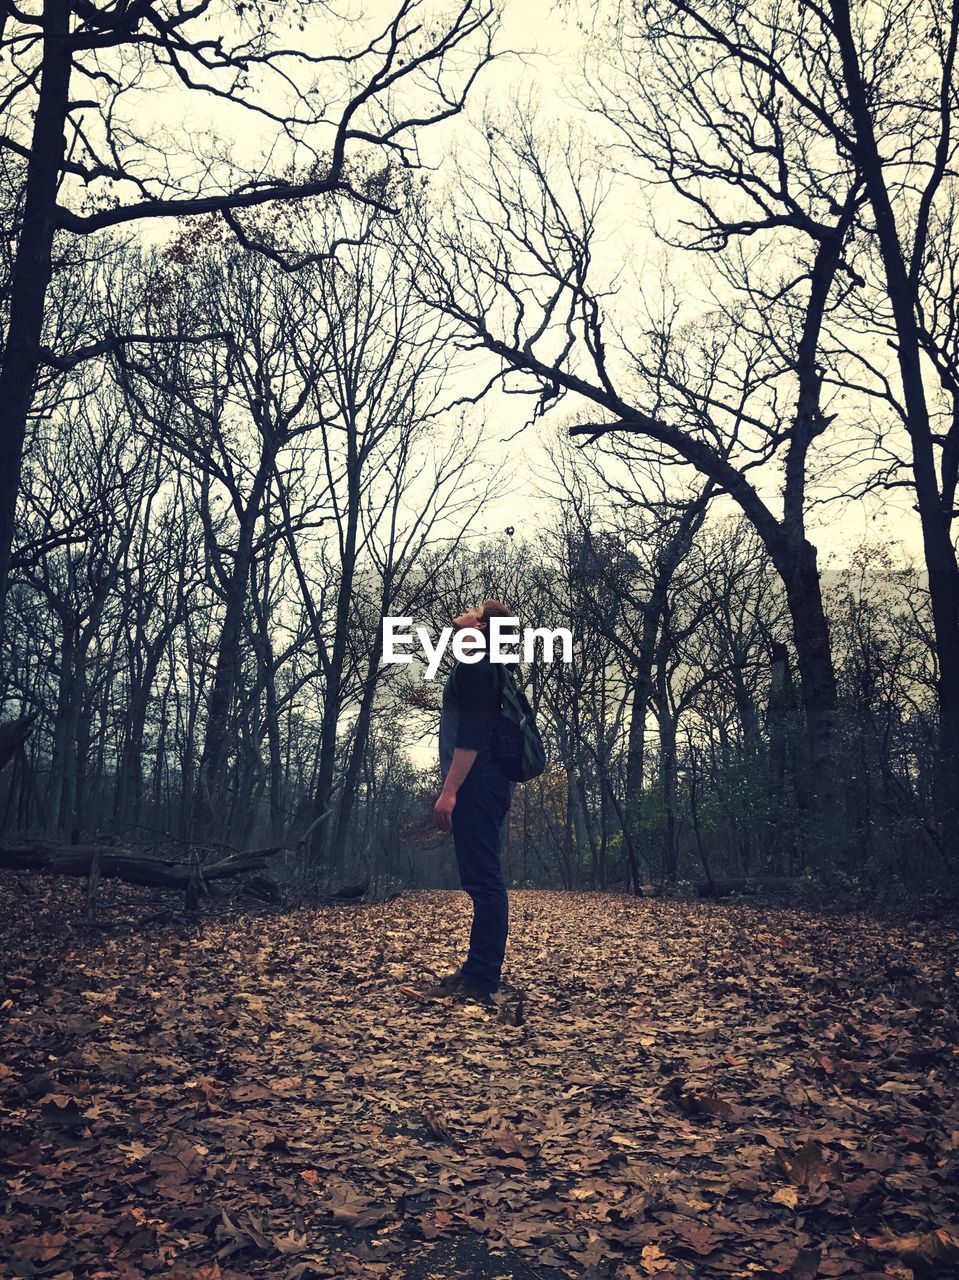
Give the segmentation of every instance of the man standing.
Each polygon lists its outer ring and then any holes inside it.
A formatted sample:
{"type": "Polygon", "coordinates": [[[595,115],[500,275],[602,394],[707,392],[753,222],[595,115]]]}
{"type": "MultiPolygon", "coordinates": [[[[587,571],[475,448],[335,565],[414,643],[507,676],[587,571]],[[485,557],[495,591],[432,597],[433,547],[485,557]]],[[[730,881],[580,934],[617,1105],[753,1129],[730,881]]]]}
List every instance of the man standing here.
{"type": "Polygon", "coordinates": [[[430,994],[462,995],[488,1003],[499,986],[508,930],[508,897],[501,866],[501,833],[514,788],[491,754],[490,739],[500,708],[503,674],[490,662],[487,642],[489,618],[512,616],[501,603],[487,599],[478,610],[467,611],[452,621],[457,629],[471,628],[477,632],[476,648],[483,651],[478,662],[456,661],[444,688],[439,736],[439,755],[444,784],[434,810],[437,827],[452,835],[461,885],[472,899],[473,917],[467,958],[458,971],[441,980],[430,994]]]}

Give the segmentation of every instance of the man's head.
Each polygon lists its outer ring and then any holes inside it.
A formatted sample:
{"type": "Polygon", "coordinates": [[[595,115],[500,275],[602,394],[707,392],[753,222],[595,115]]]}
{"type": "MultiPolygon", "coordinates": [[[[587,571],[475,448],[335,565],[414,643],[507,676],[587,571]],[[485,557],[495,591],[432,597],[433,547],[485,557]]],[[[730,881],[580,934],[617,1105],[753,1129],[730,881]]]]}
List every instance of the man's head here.
{"type": "Polygon", "coordinates": [[[492,599],[485,599],[481,605],[465,611],[453,619],[453,626],[459,630],[470,628],[484,633],[488,632],[488,622],[491,617],[501,617],[505,618],[515,616],[499,601],[492,599]]]}

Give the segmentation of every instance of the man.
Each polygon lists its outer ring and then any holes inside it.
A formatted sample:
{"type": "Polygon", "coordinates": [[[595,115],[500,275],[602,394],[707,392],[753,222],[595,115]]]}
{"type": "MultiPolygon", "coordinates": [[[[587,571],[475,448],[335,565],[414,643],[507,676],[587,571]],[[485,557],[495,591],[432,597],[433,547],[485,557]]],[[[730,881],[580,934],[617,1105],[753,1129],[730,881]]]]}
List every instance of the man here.
{"type": "Polygon", "coordinates": [[[467,611],[452,621],[456,629],[473,628],[479,635],[476,646],[484,650],[479,662],[456,662],[444,688],[439,736],[440,766],[445,781],[434,810],[437,827],[452,835],[461,886],[472,898],[473,916],[467,957],[461,968],[430,989],[432,994],[465,996],[487,1004],[499,986],[508,930],[508,897],[501,866],[501,833],[514,789],[490,752],[490,736],[500,709],[502,674],[489,660],[487,643],[489,618],[512,616],[500,602],[487,599],[478,610],[467,611]]]}

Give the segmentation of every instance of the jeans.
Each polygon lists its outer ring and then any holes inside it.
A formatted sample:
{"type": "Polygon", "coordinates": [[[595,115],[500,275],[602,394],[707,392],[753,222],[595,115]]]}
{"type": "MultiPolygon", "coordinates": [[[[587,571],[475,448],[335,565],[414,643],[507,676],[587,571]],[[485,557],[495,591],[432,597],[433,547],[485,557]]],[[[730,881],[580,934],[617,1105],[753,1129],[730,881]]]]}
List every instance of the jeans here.
{"type": "Polygon", "coordinates": [[[453,839],[461,886],[472,898],[473,916],[467,959],[459,971],[463,977],[492,993],[498,988],[508,932],[508,903],[506,886],[501,867],[501,832],[510,804],[512,790],[506,777],[494,764],[487,769],[472,769],[460,787],[452,816],[453,839]]]}

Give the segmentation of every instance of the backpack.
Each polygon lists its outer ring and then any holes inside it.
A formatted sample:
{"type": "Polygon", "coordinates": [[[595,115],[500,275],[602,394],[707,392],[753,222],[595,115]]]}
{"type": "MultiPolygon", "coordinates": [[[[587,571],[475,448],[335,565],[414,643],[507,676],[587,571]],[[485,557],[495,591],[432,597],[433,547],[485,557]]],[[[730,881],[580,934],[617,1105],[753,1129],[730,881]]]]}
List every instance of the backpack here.
{"type": "Polygon", "coordinates": [[[527,781],[543,773],[546,765],[546,751],[527,698],[503,664],[493,664],[500,667],[502,674],[500,697],[500,710],[494,722],[490,737],[491,754],[508,779],[515,782],[527,781]]]}

